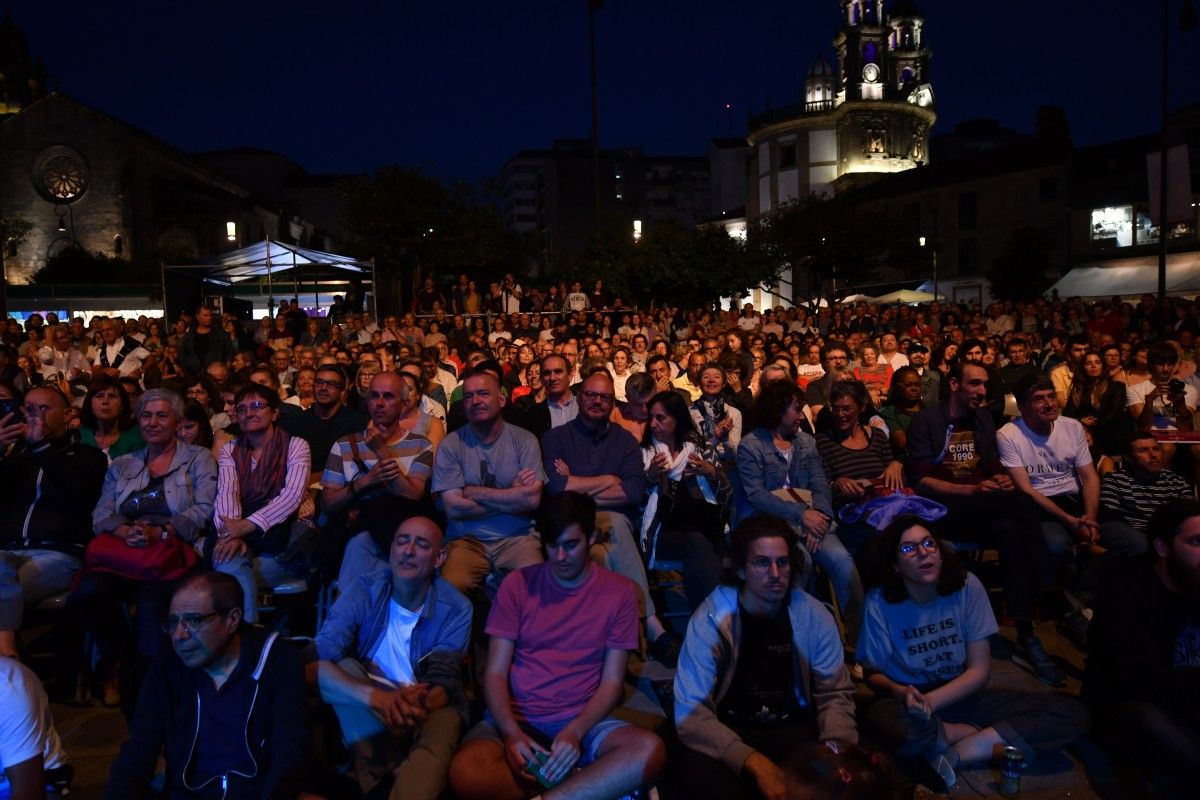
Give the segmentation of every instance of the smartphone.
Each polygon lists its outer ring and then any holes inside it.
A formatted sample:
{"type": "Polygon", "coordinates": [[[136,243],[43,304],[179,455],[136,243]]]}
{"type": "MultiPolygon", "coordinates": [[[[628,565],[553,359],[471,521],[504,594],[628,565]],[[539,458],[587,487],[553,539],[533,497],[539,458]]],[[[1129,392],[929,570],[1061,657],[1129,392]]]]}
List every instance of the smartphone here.
{"type": "Polygon", "coordinates": [[[23,409],[20,401],[15,399],[0,399],[0,419],[2,419],[10,414],[15,414],[14,418],[9,420],[9,424],[15,424],[24,421],[23,409]]]}

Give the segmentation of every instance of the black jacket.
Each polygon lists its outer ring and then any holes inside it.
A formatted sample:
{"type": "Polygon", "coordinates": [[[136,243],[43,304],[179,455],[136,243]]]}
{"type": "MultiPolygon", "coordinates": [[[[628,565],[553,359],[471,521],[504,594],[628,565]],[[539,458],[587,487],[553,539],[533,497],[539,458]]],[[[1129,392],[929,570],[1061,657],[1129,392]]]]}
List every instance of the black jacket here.
{"type": "Polygon", "coordinates": [[[197,681],[209,679],[202,671],[186,667],[174,653],[153,666],[143,685],[127,739],[111,767],[104,800],[128,800],[161,796],[172,800],[196,799],[255,800],[295,798],[306,785],[310,760],[310,732],[307,724],[304,675],[299,653],[287,642],[254,626],[242,626],[241,656],[236,670],[249,670],[240,677],[255,682],[251,705],[245,712],[246,746],[256,768],[250,776],[230,773],[197,787],[186,773],[194,753],[200,698],[197,681]],[[150,787],[161,753],[166,762],[166,781],[161,795],[154,794],[150,787]]]}
{"type": "Polygon", "coordinates": [[[77,432],[70,431],[59,438],[32,446],[24,441],[17,442],[6,455],[0,455],[0,548],[9,549],[31,547],[59,550],[82,560],[83,550],[92,535],[92,512],[98,501],[107,469],[107,460],[103,452],[80,441],[77,432]]]}

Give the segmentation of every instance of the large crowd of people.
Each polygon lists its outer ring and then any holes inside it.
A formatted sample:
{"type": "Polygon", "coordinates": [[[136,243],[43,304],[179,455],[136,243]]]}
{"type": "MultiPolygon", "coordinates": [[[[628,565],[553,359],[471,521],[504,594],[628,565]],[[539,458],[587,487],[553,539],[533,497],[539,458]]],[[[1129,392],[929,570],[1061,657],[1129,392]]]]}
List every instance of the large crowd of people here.
{"type": "Polygon", "coordinates": [[[671,784],[689,798],[894,798],[915,782],[949,788],[965,766],[991,763],[1013,748],[1026,763],[1089,736],[1158,797],[1199,796],[1200,727],[1193,701],[1200,676],[1200,434],[1195,342],[1200,305],[1156,298],[877,306],[866,302],[770,309],[629,308],[599,282],[523,289],[511,274],[480,289],[464,274],[445,292],[429,278],[407,312],[377,318],[338,299],[325,317],[309,317],[296,301],[255,322],[201,307],[176,319],[31,317],[0,329],[0,654],[6,721],[0,724],[0,763],[15,798],[37,796],[67,765],[38,678],[21,663],[25,612],[63,595],[99,701],[124,711],[130,732],[112,767],[106,797],[322,797],[345,791],[390,798],[625,798],[671,784]],[[659,662],[675,679],[658,732],[620,716],[631,652],[659,662]],[[275,587],[306,581],[320,626],[303,646],[265,625],[275,587]],[[1037,633],[1042,620],[1088,653],[1082,698],[1062,692],[1068,679],[1037,633]],[[1015,632],[1007,650],[1045,689],[1025,692],[988,686],[1001,623],[1015,632]],[[671,626],[658,577],[678,571],[691,621],[671,626]]]}

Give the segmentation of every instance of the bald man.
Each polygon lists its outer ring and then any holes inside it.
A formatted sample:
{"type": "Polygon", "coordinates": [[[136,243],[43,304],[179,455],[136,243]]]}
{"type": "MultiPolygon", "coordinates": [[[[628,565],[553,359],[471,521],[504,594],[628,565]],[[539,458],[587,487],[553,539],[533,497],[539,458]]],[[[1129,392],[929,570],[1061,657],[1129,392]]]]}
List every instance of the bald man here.
{"type": "Polygon", "coordinates": [[[354,775],[364,794],[374,791],[381,782],[392,779],[391,800],[435,800],[445,788],[448,766],[468,710],[460,678],[462,662],[470,635],[472,612],[469,601],[435,573],[446,559],[443,531],[427,517],[410,517],[399,526],[392,540],[387,568],[363,575],[346,585],[316,639],[317,679],[323,700],[333,706],[354,759],[354,775]]]}

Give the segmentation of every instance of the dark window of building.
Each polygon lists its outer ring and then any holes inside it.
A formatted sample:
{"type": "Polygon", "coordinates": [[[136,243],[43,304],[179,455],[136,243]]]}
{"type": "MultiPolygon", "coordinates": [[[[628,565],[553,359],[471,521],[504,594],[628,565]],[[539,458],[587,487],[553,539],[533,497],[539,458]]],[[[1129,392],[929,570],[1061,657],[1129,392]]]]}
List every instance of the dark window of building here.
{"type": "Polygon", "coordinates": [[[974,275],[978,273],[979,266],[978,261],[978,250],[977,239],[973,237],[960,239],[958,245],[958,269],[960,275],[974,275]]]}
{"type": "Polygon", "coordinates": [[[977,193],[973,192],[967,192],[959,195],[958,200],[958,226],[959,230],[974,230],[977,226],[977,193]]]}
{"type": "Polygon", "coordinates": [[[18,248],[18,243],[16,239],[9,239],[6,243],[5,247],[6,251],[6,257],[11,258],[16,257],[18,248]]]}
{"type": "Polygon", "coordinates": [[[877,50],[876,45],[872,42],[868,42],[864,45],[863,52],[863,59],[864,63],[877,63],[877,50]]]}
{"type": "Polygon", "coordinates": [[[795,168],[796,164],[796,141],[793,140],[779,144],[779,153],[778,157],[779,161],[779,169],[795,168]]]}
{"type": "Polygon", "coordinates": [[[1056,200],[1059,196],[1058,178],[1054,176],[1043,177],[1039,182],[1039,199],[1042,201],[1056,200]]]}
{"type": "Polygon", "coordinates": [[[122,235],[115,235],[113,241],[113,249],[114,255],[119,256],[124,255],[124,241],[122,235]]]}

